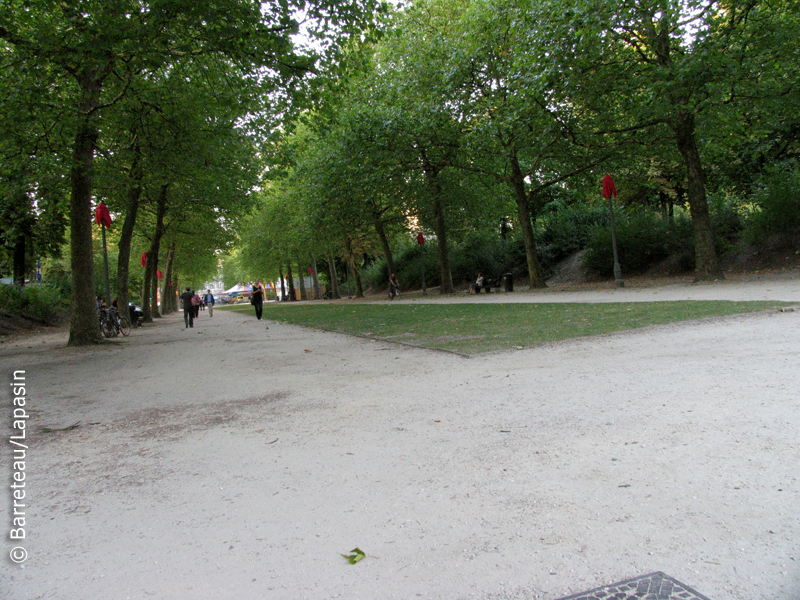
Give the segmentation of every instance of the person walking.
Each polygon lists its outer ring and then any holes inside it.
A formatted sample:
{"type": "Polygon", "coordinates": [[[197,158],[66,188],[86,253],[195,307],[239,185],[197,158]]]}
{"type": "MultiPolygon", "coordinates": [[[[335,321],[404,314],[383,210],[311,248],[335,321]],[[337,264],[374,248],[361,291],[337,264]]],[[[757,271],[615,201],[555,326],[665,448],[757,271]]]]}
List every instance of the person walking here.
{"type": "Polygon", "coordinates": [[[390,300],[393,300],[395,296],[400,297],[400,292],[399,283],[395,273],[391,273],[389,280],[389,296],[390,300]]]}
{"type": "Polygon", "coordinates": [[[213,317],[213,309],[215,302],[213,295],[209,289],[203,298],[204,304],[208,307],[209,317],[213,317]]]}
{"type": "Polygon", "coordinates": [[[183,306],[184,314],[185,328],[193,327],[194,316],[195,308],[192,303],[194,296],[190,287],[187,286],[185,290],[180,296],[183,306]]]}
{"type": "Polygon", "coordinates": [[[264,298],[264,291],[263,287],[257,279],[252,288],[251,302],[255,308],[256,318],[261,321],[262,315],[263,306],[264,298]]]}
{"type": "Polygon", "coordinates": [[[199,318],[199,314],[200,306],[202,302],[200,296],[195,292],[193,292],[192,305],[193,305],[194,315],[195,318],[199,318]]]}

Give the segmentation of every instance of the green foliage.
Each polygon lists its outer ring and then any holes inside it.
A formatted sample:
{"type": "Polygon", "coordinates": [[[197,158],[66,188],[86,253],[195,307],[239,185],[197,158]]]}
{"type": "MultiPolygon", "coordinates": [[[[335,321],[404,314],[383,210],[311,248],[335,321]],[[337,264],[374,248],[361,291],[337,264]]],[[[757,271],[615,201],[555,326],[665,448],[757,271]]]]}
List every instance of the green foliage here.
{"type": "Polygon", "coordinates": [[[606,226],[609,222],[608,209],[600,203],[589,207],[579,205],[564,207],[541,218],[540,223],[540,230],[537,237],[537,246],[543,268],[546,272],[558,263],[572,254],[583,249],[589,240],[591,229],[596,226],[606,226]]]}
{"type": "Polygon", "coordinates": [[[800,228],[800,169],[794,164],[787,165],[776,165],[769,170],[758,185],[753,196],[758,208],[752,215],[748,232],[751,240],[756,243],[761,242],[772,236],[779,236],[786,242],[791,243],[800,228]]]}
{"type": "Polygon", "coordinates": [[[735,253],[737,244],[746,225],[747,215],[742,200],[721,190],[709,196],[708,200],[716,250],[720,255],[735,253]]]}
{"type": "Polygon", "coordinates": [[[64,316],[69,304],[69,298],[58,287],[45,284],[32,284],[22,288],[10,285],[0,285],[0,311],[14,315],[27,317],[48,323],[55,323],[64,316]]]}
{"type": "MultiPolygon", "coordinates": [[[[686,218],[676,218],[673,223],[657,214],[645,211],[640,211],[630,214],[620,212],[615,214],[618,255],[623,274],[629,273],[634,274],[642,273],[656,263],[672,255],[688,252],[691,247],[691,224],[686,218]]],[[[602,276],[613,276],[613,250],[610,224],[592,226],[589,236],[584,264],[590,271],[602,276]]]]}
{"type": "MultiPolygon", "coordinates": [[[[510,271],[518,275],[526,272],[526,265],[524,244],[520,236],[505,240],[496,235],[486,235],[474,234],[461,243],[450,245],[450,255],[452,276],[455,285],[463,285],[475,280],[479,272],[487,278],[494,278],[510,271]]],[[[402,290],[411,289],[420,289],[422,285],[422,270],[419,246],[410,245],[395,253],[394,258],[398,279],[402,290]]],[[[441,273],[439,267],[438,244],[434,238],[426,242],[424,253],[426,286],[435,287],[441,285],[441,273]]],[[[377,258],[363,276],[367,286],[377,289],[388,288],[388,273],[385,258],[377,258]]]]}

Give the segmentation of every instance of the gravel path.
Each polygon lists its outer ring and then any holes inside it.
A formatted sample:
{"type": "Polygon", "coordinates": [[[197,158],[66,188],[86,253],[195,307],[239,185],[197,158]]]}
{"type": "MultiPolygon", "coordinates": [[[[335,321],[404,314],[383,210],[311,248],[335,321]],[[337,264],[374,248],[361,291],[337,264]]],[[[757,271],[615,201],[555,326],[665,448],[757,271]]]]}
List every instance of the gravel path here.
{"type": "MultiPolygon", "coordinates": [[[[11,384],[14,371],[24,370],[29,414],[26,465],[26,540],[6,540],[4,553],[23,546],[30,557],[20,565],[4,560],[0,594],[5,598],[322,599],[552,599],[660,570],[714,600],[782,600],[800,597],[800,311],[773,312],[679,324],[470,358],[255,320],[252,316],[217,311],[213,319],[202,313],[194,329],[184,330],[181,315],[171,315],[121,340],[86,349],[67,349],[63,333],[18,338],[0,344],[4,375],[11,384]],[[351,566],[342,556],[358,546],[367,557],[351,566]],[[67,431],[43,431],[77,424],[67,431]]],[[[531,292],[427,301],[627,301],[699,298],[800,300],[800,278],[787,276],[706,284],[531,292]]],[[[7,488],[2,521],[11,529],[11,489],[7,488]]],[[[11,393],[4,398],[7,431],[11,431],[11,393]]],[[[5,442],[2,464],[11,465],[11,444],[5,442]]]]}

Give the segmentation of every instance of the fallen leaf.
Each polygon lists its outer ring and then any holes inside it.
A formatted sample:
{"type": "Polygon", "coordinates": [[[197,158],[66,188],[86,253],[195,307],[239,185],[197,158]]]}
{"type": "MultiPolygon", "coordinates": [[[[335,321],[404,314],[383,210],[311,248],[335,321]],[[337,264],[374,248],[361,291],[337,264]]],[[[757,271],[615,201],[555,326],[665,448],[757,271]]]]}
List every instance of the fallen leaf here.
{"type": "Polygon", "coordinates": [[[306,353],[310,353],[313,351],[311,350],[305,349],[304,352],[306,353]]]}
{"type": "Polygon", "coordinates": [[[350,551],[354,554],[345,555],[341,553],[341,556],[347,559],[352,566],[362,560],[366,554],[357,547],[350,551]]]}

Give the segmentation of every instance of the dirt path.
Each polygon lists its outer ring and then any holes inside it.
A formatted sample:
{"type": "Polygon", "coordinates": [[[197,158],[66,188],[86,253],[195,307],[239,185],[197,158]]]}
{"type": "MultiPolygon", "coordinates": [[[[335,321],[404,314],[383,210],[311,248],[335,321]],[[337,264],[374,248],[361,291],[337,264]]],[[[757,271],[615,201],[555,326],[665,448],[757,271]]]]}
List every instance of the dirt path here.
{"type": "MultiPolygon", "coordinates": [[[[28,406],[36,421],[28,421],[26,536],[25,543],[6,540],[4,553],[23,545],[30,555],[20,566],[4,560],[0,588],[6,598],[323,599],[552,599],[652,571],[664,571],[714,600],[775,600],[800,597],[800,312],[768,313],[655,328],[472,359],[277,324],[219,311],[187,331],[177,314],[99,348],[66,349],[64,333],[28,337],[0,344],[4,377],[25,369],[28,406]],[[352,567],[340,555],[359,546],[368,556],[352,567]],[[76,424],[63,433],[42,431],[76,424]]],[[[507,301],[579,301],[676,299],[688,294],[735,299],[800,300],[800,279],[758,281],[504,295],[507,301]]],[[[2,516],[10,529],[11,492],[7,487],[2,516]]],[[[3,443],[3,464],[10,464],[11,444],[3,443]]],[[[2,403],[11,422],[11,394],[2,403]]]]}

